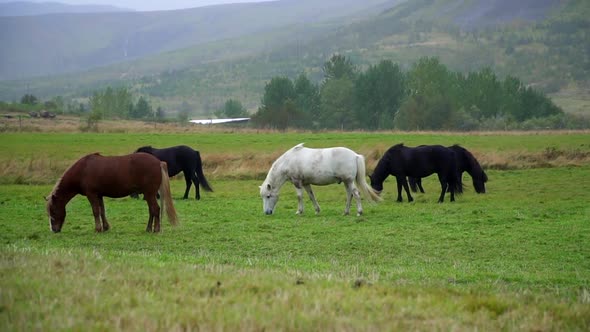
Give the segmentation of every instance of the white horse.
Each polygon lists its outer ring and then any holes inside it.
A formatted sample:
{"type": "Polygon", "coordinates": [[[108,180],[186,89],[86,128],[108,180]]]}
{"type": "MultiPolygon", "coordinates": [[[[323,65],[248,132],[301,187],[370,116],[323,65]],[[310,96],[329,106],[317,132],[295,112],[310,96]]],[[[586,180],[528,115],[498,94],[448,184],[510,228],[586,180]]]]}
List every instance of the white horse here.
{"type": "Polygon", "coordinates": [[[344,214],[348,215],[350,211],[351,200],[354,195],[357,203],[357,216],[363,213],[358,186],[364,195],[375,201],[382,200],[366,182],[365,161],[364,157],[347,148],[339,147],[320,149],[304,148],[302,142],[286,152],[275,161],[270,169],[264,182],[260,187],[260,192],[263,202],[263,212],[268,215],[273,213],[275,206],[278,201],[280,188],[287,181],[291,181],[295,186],[298,198],[298,207],[297,214],[303,213],[303,189],[306,190],[315,208],[316,214],[320,212],[320,208],[310,185],[325,185],[344,182],[347,194],[347,199],[344,214]]]}

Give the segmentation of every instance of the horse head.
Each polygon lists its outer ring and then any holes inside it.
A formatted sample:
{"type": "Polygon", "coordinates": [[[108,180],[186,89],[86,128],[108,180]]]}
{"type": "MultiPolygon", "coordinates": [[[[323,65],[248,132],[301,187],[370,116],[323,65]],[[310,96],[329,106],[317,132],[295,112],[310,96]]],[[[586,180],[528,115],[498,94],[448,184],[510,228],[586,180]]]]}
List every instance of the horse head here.
{"type": "Polygon", "coordinates": [[[477,160],[468,150],[463,148],[463,153],[467,161],[468,166],[466,167],[472,178],[474,188],[477,193],[486,193],[485,184],[488,180],[487,175],[477,160]]]}
{"type": "Polygon", "coordinates": [[[383,181],[379,182],[379,181],[374,180],[374,174],[370,174],[372,175],[369,175],[370,183],[370,185],[375,192],[376,194],[380,196],[383,190],[383,181]]]}
{"type": "Polygon", "coordinates": [[[140,152],[148,153],[152,154],[151,153],[153,149],[152,146],[145,146],[138,148],[135,152],[135,153],[140,152]]]}
{"type": "Polygon", "coordinates": [[[60,232],[65,220],[66,214],[65,204],[62,204],[56,197],[54,193],[47,199],[47,206],[46,204],[47,212],[49,217],[49,221],[50,229],[55,233],[60,232]]]}
{"type": "Polygon", "coordinates": [[[274,188],[268,183],[264,183],[260,187],[260,193],[263,203],[263,212],[267,215],[273,214],[274,209],[279,199],[279,188],[274,188]]]}
{"type": "Polygon", "coordinates": [[[473,184],[474,188],[477,193],[485,193],[486,191],[485,184],[488,180],[487,174],[482,169],[479,175],[475,176],[472,176],[473,184]]]}

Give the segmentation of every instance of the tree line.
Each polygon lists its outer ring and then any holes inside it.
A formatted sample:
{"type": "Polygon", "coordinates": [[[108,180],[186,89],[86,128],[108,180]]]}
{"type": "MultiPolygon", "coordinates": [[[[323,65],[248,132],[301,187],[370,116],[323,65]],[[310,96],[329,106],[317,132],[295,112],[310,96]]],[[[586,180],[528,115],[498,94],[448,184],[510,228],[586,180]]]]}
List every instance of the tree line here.
{"type": "Polygon", "coordinates": [[[460,130],[503,129],[534,129],[526,127],[559,128],[580,126],[580,122],[570,118],[545,95],[512,76],[501,79],[489,68],[465,74],[450,70],[435,57],[422,57],[406,71],[390,60],[384,60],[361,71],[346,56],[335,54],[323,66],[324,79],[320,84],[314,84],[303,73],[293,80],[286,77],[274,77],[266,84],[260,106],[252,119],[254,127],[281,129],[289,128],[357,130],[460,130]]]}

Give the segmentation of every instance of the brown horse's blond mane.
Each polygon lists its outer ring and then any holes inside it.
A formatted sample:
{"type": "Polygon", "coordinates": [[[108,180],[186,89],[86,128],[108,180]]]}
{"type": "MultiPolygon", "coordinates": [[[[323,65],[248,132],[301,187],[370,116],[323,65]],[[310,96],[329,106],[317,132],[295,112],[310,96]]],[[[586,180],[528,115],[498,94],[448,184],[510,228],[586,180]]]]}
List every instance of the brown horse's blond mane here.
{"type": "Polygon", "coordinates": [[[78,161],[69,166],[62,174],[62,175],[57,181],[49,195],[46,198],[47,202],[48,202],[47,206],[48,208],[52,200],[53,195],[56,194],[57,191],[65,174],[67,174],[70,170],[71,169],[79,163],[79,161],[91,155],[100,155],[100,153],[99,152],[95,152],[87,155],[78,161]]]}

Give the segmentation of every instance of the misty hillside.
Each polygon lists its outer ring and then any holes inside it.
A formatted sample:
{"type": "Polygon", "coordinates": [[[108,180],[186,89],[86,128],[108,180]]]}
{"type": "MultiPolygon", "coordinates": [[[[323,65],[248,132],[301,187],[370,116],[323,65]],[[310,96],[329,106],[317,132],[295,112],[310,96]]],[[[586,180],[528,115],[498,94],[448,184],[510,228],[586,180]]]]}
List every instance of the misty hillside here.
{"type": "Polygon", "coordinates": [[[435,0],[416,0],[409,1],[402,6],[391,9],[389,14],[397,14],[397,16],[407,21],[426,20],[435,20],[441,22],[453,23],[462,29],[480,29],[485,27],[498,26],[520,22],[533,21],[539,21],[545,19],[551,12],[560,8],[567,1],[552,0],[435,0]]]}
{"type": "Polygon", "coordinates": [[[38,3],[23,1],[15,1],[13,2],[4,2],[0,3],[0,16],[29,16],[62,13],[87,13],[112,12],[129,11],[129,10],[113,6],[103,5],[72,5],[55,2],[44,2],[38,3]]]}
{"type": "Polygon", "coordinates": [[[398,2],[393,0],[325,0],[320,2],[313,0],[284,0],[272,2],[222,5],[171,11],[70,14],[56,14],[37,16],[0,17],[0,39],[3,45],[0,49],[0,80],[25,78],[79,71],[123,61],[141,58],[150,55],[216,41],[279,29],[294,24],[310,25],[355,14],[368,15],[382,9],[384,4],[398,2]]]}
{"type": "Polygon", "coordinates": [[[528,2],[435,0],[414,0],[405,2],[377,4],[371,10],[363,9],[344,18],[323,21],[316,17],[317,22],[310,24],[292,24],[226,39],[212,41],[189,47],[95,69],[82,73],[0,83],[0,100],[15,100],[28,91],[44,98],[59,95],[72,97],[87,96],[107,86],[129,86],[135,93],[147,96],[157,105],[173,110],[187,102],[196,114],[210,114],[229,98],[239,99],[250,111],[257,108],[266,83],[274,76],[294,77],[304,71],[315,83],[322,80],[322,65],[335,51],[344,54],[362,69],[385,59],[393,60],[406,69],[422,56],[436,56],[452,70],[467,71],[490,67],[501,76],[514,75],[546,92],[555,94],[565,91],[583,95],[590,78],[590,2],[582,0],[558,1],[538,1],[533,15],[525,9],[528,2]],[[466,21],[480,23],[464,29],[466,21]],[[498,13],[493,18],[489,13],[498,13]]]}

